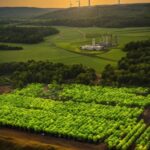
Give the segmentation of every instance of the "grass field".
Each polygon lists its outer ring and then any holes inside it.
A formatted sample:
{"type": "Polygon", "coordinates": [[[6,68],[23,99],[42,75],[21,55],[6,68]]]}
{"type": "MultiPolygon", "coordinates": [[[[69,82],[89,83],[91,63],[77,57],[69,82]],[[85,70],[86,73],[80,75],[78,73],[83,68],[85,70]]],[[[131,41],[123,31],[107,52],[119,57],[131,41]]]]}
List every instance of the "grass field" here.
{"type": "Polygon", "coordinates": [[[0,63],[6,62],[19,61],[25,61],[33,59],[36,60],[48,60],[54,62],[61,62],[67,64],[80,64],[94,68],[98,73],[102,71],[107,64],[111,64],[114,66],[116,65],[118,60],[126,54],[120,49],[124,46],[125,42],[126,43],[133,40],[137,41],[138,40],[142,40],[150,38],[150,27],[144,28],[122,28],[124,29],[118,28],[98,28],[94,27],[90,28],[82,28],[62,27],[55,27],[61,30],[59,34],[54,36],[50,36],[45,39],[45,41],[39,44],[33,44],[29,45],[25,44],[10,44],[13,45],[21,46],[25,49],[21,51],[1,51],[0,54],[0,63]],[[106,52],[92,52],[81,51],[79,47],[83,44],[85,43],[89,43],[93,37],[97,40],[99,40],[99,35],[103,33],[111,33],[119,36],[119,46],[110,50],[106,52]]]}

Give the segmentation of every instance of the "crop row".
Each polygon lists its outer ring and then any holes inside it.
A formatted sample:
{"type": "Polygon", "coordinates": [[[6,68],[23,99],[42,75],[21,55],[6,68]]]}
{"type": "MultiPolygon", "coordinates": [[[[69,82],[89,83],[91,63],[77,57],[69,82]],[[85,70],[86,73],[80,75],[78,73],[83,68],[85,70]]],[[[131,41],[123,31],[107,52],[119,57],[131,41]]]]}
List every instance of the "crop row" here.
{"type": "Polygon", "coordinates": [[[32,84],[21,90],[18,90],[10,94],[0,95],[0,125],[5,126],[13,127],[40,133],[43,133],[55,136],[84,141],[97,143],[105,141],[108,145],[109,149],[126,150],[130,148],[131,144],[136,142],[136,148],[143,147],[143,149],[149,147],[149,128],[146,129],[146,126],[143,120],[138,121],[139,116],[141,115],[144,109],[140,106],[146,106],[148,103],[147,99],[142,102],[138,103],[138,102],[143,100],[136,101],[135,102],[136,98],[130,100],[129,98],[136,96],[145,99],[149,97],[149,95],[145,96],[134,94],[137,93],[143,93],[147,92],[146,89],[133,89],[128,90],[124,88],[125,92],[122,92],[123,88],[118,89],[114,88],[93,87],[80,85],[62,85],[62,87],[53,88],[45,89],[46,94],[53,94],[54,100],[44,98],[40,98],[41,94],[43,91],[43,85],[39,84],[32,84]],[[101,102],[97,104],[96,100],[93,99],[97,97],[107,95],[108,93],[107,99],[110,95],[110,99],[114,96],[117,100],[116,101],[115,106],[112,106],[111,99],[108,101],[106,100],[101,102]],[[123,97],[128,99],[127,104],[139,103],[138,104],[139,107],[127,107],[128,105],[123,102],[119,101],[119,96],[120,96],[123,101],[123,97]],[[87,99],[82,98],[82,93],[87,99]],[[121,95],[115,96],[115,92],[121,95]],[[63,94],[67,94],[67,96],[63,98],[63,94]],[[147,138],[141,138],[145,136],[147,138]],[[94,93],[96,95],[94,98],[94,93]],[[55,99],[56,97],[59,99],[55,99]],[[86,101],[84,100],[89,99],[86,101]]]}
{"type": "Polygon", "coordinates": [[[139,107],[148,106],[150,105],[150,95],[143,95],[143,91],[141,89],[141,93],[137,89],[137,92],[135,87],[134,91],[131,87],[132,90],[127,91],[127,89],[125,88],[113,88],[107,87],[91,86],[79,85],[73,84],[75,85],[64,85],[61,91],[59,91],[58,95],[58,99],[65,100],[72,100],[78,102],[84,102],[88,103],[92,102],[109,105],[113,105],[128,106],[135,106],[139,107]]]}
{"type": "Polygon", "coordinates": [[[150,148],[150,126],[148,127],[147,128],[136,142],[136,148],[134,149],[139,150],[149,150],[150,148]]]}
{"type": "Polygon", "coordinates": [[[150,104],[150,97],[149,90],[146,88],[115,88],[109,87],[93,86],[89,86],[76,84],[68,85],[59,85],[51,84],[45,89],[44,90],[44,85],[40,84],[31,84],[21,90],[18,90],[14,93],[16,94],[24,96],[37,97],[44,97],[57,100],[66,101],[82,102],[89,103],[95,103],[109,105],[131,106],[142,107],[149,106],[150,104]]]}
{"type": "MultiPolygon", "coordinates": [[[[25,130],[25,129],[36,132],[43,133],[47,133],[51,135],[79,140],[93,142],[98,142],[102,141],[111,135],[113,135],[120,131],[120,129],[119,131],[120,126],[129,126],[133,127],[131,129],[137,124],[137,122],[133,120],[128,120],[123,122],[118,120],[117,121],[111,120],[107,120],[104,118],[89,116],[75,115],[71,113],[67,114],[65,112],[59,113],[61,112],[51,112],[51,110],[45,110],[31,109],[12,107],[4,105],[3,107],[0,107],[0,123],[1,125],[5,125],[13,127],[17,127],[25,130]]],[[[109,140],[108,138],[108,142],[109,144],[109,140]]]]}
{"type": "Polygon", "coordinates": [[[141,113],[142,115],[143,109],[139,108],[130,108],[118,106],[113,106],[105,105],[90,103],[81,103],[69,101],[64,102],[60,101],[55,101],[47,99],[38,98],[21,96],[16,94],[8,94],[6,95],[0,95],[0,106],[5,105],[9,106],[18,107],[29,109],[36,109],[47,110],[51,110],[51,112],[59,112],[59,113],[63,112],[67,114],[71,113],[75,115],[77,114],[79,115],[86,116],[101,117],[107,119],[120,120],[128,119],[134,119],[138,118],[141,113]]]}

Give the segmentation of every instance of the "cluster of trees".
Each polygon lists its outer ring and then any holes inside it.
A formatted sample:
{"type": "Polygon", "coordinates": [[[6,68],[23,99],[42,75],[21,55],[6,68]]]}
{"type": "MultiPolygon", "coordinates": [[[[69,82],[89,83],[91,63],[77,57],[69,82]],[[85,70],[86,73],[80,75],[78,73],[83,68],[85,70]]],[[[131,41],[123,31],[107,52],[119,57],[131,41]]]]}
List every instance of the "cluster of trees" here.
{"type": "Polygon", "coordinates": [[[129,19],[131,18],[113,17],[108,16],[104,17],[95,17],[91,18],[73,19],[54,19],[47,21],[43,20],[35,21],[30,21],[24,24],[35,25],[54,26],[52,25],[61,26],[80,27],[90,27],[94,26],[101,27],[145,27],[150,26],[150,23],[149,18],[143,19],[142,17],[141,19],[133,18],[129,19]]]}
{"type": "Polygon", "coordinates": [[[23,50],[23,48],[22,47],[12,46],[1,44],[0,45],[0,51],[3,50],[1,51],[6,50],[23,50]]]}
{"type": "Polygon", "coordinates": [[[26,44],[38,43],[44,40],[44,37],[50,35],[57,34],[59,31],[57,29],[50,27],[22,27],[12,26],[9,26],[5,27],[1,27],[0,30],[0,42],[4,42],[19,43],[28,43],[26,44]]]}
{"type": "Polygon", "coordinates": [[[145,40],[147,41],[143,41],[131,42],[125,45],[124,49],[123,50],[127,52],[127,53],[126,57],[122,58],[118,63],[118,64],[117,68],[113,68],[111,65],[107,65],[102,75],[102,84],[106,85],[129,86],[150,86],[150,40],[145,40]]]}
{"type": "Polygon", "coordinates": [[[59,83],[74,83],[91,84],[95,81],[96,77],[96,75],[95,70],[85,67],[81,65],[76,65],[68,66],[61,63],[53,63],[46,61],[40,61],[36,62],[36,61],[31,60],[27,62],[20,62],[8,63],[4,63],[0,64],[0,76],[10,76],[11,79],[14,85],[14,86],[21,87],[27,84],[32,83],[46,83],[46,84],[54,82],[59,83]]]}

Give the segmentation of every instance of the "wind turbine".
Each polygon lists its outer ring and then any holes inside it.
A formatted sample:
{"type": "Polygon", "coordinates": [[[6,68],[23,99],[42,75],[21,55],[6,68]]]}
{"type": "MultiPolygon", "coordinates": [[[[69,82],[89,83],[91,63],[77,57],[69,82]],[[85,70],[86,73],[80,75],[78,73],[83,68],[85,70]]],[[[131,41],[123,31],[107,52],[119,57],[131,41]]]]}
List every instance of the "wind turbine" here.
{"type": "Polygon", "coordinates": [[[78,7],[82,6],[79,4],[81,4],[80,0],[77,0],[78,4],[78,7]]]}
{"type": "Polygon", "coordinates": [[[70,0],[70,8],[72,8],[72,1],[70,0]]]}

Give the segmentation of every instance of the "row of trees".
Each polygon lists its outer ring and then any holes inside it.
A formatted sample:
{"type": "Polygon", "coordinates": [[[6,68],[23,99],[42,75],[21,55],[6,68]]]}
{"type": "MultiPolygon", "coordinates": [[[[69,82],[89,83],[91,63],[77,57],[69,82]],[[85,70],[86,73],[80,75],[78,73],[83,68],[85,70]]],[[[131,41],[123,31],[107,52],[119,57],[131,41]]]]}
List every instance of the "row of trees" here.
{"type": "Polygon", "coordinates": [[[102,84],[106,85],[110,85],[125,86],[125,85],[132,86],[150,86],[150,40],[147,40],[145,41],[131,42],[126,45],[125,45],[124,49],[127,53],[126,57],[122,58],[118,63],[118,64],[117,68],[115,68],[110,65],[106,66],[104,71],[102,75],[102,84]]]}
{"type": "Polygon", "coordinates": [[[44,37],[49,35],[53,35],[58,33],[60,32],[56,29],[51,27],[22,27],[12,26],[8,26],[6,27],[1,27],[0,30],[0,42],[4,42],[17,43],[28,43],[26,44],[38,43],[44,40],[44,37]]]}
{"type": "Polygon", "coordinates": [[[144,21],[141,17],[141,19],[133,18],[129,19],[131,18],[114,17],[106,16],[107,17],[102,17],[84,18],[78,19],[80,18],[74,19],[69,18],[59,19],[54,19],[47,21],[43,20],[33,21],[29,21],[24,24],[31,25],[42,25],[49,26],[51,25],[62,26],[81,27],[90,27],[94,26],[101,27],[146,27],[150,25],[149,18],[144,19],[144,21]]]}
{"type": "Polygon", "coordinates": [[[0,51],[7,50],[23,50],[23,48],[21,47],[16,46],[12,46],[1,44],[0,45],[0,51]]]}
{"type": "Polygon", "coordinates": [[[91,84],[95,81],[96,77],[96,74],[94,70],[90,68],[85,67],[81,65],[76,65],[68,66],[61,63],[53,63],[46,61],[39,61],[37,62],[32,60],[27,62],[22,62],[6,63],[0,64],[0,75],[3,76],[10,76],[11,79],[14,85],[20,87],[30,83],[46,83],[46,84],[54,82],[61,83],[74,83],[91,84]]]}

